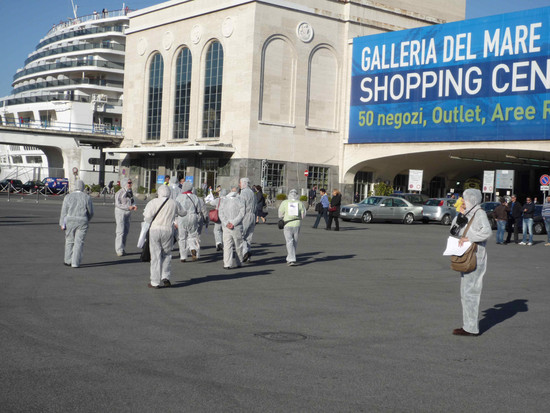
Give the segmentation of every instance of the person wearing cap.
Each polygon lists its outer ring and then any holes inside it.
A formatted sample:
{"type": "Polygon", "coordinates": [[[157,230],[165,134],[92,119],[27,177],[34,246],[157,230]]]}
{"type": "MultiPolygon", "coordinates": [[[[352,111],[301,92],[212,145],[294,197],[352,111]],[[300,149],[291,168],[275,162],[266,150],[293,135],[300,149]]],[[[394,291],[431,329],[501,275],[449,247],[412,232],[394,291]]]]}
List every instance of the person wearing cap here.
{"type": "Polygon", "coordinates": [[[186,181],[182,185],[182,193],[176,199],[186,212],[185,216],[179,217],[177,221],[178,233],[178,242],[180,253],[180,262],[186,262],[190,252],[192,261],[198,260],[198,253],[200,245],[199,234],[199,216],[201,207],[197,196],[192,193],[193,186],[191,182],[186,181]]]}
{"type": "Polygon", "coordinates": [[[62,206],[59,224],[61,229],[65,231],[65,244],[64,265],[78,268],[81,264],[84,242],[88,228],[88,224],[94,214],[92,201],[89,195],[83,192],[85,187],[83,180],[77,180],[75,184],[75,190],[65,196],[62,206]]]}
{"type": "Polygon", "coordinates": [[[130,228],[131,212],[137,210],[132,190],[132,180],[126,178],[121,181],[121,188],[115,193],[115,218],[116,226],[115,249],[116,254],[120,257],[126,254],[125,249],[127,237],[130,228]]]}
{"type": "Polygon", "coordinates": [[[150,281],[147,287],[157,289],[164,287],[171,287],[170,276],[171,278],[171,269],[173,238],[173,226],[176,216],[185,216],[186,212],[180,204],[171,198],[171,191],[169,187],[165,185],[161,185],[158,189],[158,197],[148,202],[143,213],[144,221],[150,223],[149,236],[149,245],[151,258],[150,265],[150,281]]]}
{"type": "Polygon", "coordinates": [[[292,266],[296,265],[296,251],[301,224],[301,220],[305,217],[306,211],[299,199],[297,189],[291,189],[288,195],[288,199],[283,201],[280,206],[278,212],[279,218],[284,220],[285,224],[283,230],[284,236],[286,241],[287,255],[286,259],[287,265],[292,266]]]}
{"type": "Polygon", "coordinates": [[[256,210],[256,198],[254,193],[250,187],[249,178],[244,177],[240,179],[240,186],[241,190],[239,198],[244,206],[244,217],[242,223],[243,238],[242,249],[243,258],[244,262],[249,262],[251,255],[251,246],[253,234],[255,228],[256,210]]]}

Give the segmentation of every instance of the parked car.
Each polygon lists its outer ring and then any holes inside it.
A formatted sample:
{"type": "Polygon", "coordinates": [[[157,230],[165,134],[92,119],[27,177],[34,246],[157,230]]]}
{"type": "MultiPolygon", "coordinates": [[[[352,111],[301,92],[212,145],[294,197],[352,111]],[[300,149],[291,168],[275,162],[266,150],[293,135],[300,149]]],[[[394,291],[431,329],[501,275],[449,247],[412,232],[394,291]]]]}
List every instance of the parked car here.
{"type": "Polygon", "coordinates": [[[40,191],[44,186],[44,184],[42,181],[34,180],[29,180],[22,185],[22,187],[25,191],[32,192],[40,191]]]}
{"type": "Polygon", "coordinates": [[[412,193],[394,193],[390,196],[403,198],[414,205],[423,205],[429,198],[428,196],[424,194],[412,193]]]}
{"type": "Polygon", "coordinates": [[[21,180],[15,179],[5,179],[1,181],[0,182],[0,190],[9,190],[9,192],[13,192],[17,190],[21,190],[23,186],[23,184],[21,180]]]}
{"type": "Polygon", "coordinates": [[[535,211],[533,219],[533,233],[537,235],[539,235],[546,234],[546,230],[544,220],[542,216],[542,210],[543,206],[541,205],[535,205],[535,211]]]}
{"type": "Polygon", "coordinates": [[[45,187],[51,190],[58,192],[68,189],[69,182],[67,178],[48,177],[43,179],[43,183],[45,187]]]}
{"type": "Polygon", "coordinates": [[[439,222],[444,225],[450,225],[453,219],[457,214],[456,210],[454,206],[456,199],[448,198],[431,198],[426,201],[423,206],[423,222],[428,223],[431,221],[439,222]]]}
{"type": "Polygon", "coordinates": [[[408,224],[412,224],[413,222],[422,220],[422,206],[417,206],[402,198],[387,196],[373,196],[365,199],[359,203],[355,204],[344,205],[340,211],[340,216],[344,221],[359,220],[364,223],[368,223],[374,221],[399,221],[408,224]]]}

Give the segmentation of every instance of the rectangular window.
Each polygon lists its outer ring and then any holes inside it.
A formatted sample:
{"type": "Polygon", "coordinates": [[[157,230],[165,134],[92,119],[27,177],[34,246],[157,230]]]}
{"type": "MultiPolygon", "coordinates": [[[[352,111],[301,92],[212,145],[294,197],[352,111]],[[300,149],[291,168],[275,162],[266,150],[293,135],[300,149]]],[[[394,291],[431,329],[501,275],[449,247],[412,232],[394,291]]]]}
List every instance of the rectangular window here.
{"type": "Polygon", "coordinates": [[[309,173],[307,179],[307,185],[309,189],[316,185],[318,189],[323,188],[327,189],[327,192],[330,192],[329,185],[329,168],[324,167],[312,166],[311,165],[307,168],[309,173]]]}
{"type": "Polygon", "coordinates": [[[17,164],[22,164],[23,162],[22,156],[16,155],[18,156],[11,156],[12,160],[12,163],[17,164]]]}
{"type": "Polygon", "coordinates": [[[266,181],[266,187],[282,187],[284,184],[284,163],[279,163],[267,162],[266,181]]]}
{"type": "Polygon", "coordinates": [[[42,157],[40,156],[26,156],[26,159],[27,163],[31,164],[41,164],[42,162],[42,157]]]}

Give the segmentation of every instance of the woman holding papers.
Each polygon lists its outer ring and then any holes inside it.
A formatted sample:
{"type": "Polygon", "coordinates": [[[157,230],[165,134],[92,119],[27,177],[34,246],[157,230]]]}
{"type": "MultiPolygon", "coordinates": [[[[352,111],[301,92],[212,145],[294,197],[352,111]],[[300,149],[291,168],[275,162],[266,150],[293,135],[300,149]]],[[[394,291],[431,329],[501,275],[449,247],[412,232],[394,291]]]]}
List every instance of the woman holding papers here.
{"type": "Polygon", "coordinates": [[[283,230],[286,243],[287,253],[286,261],[289,266],[296,266],[296,250],[301,224],[301,220],[305,217],[306,211],[301,201],[299,201],[298,193],[296,189],[291,189],[288,195],[288,199],[283,201],[280,206],[278,212],[279,218],[284,220],[285,224],[283,230]]]}
{"type": "Polygon", "coordinates": [[[475,336],[479,334],[478,318],[480,298],[482,287],[483,277],[486,271],[487,263],[486,242],[493,232],[484,210],[480,208],[482,197],[481,192],[477,189],[466,189],[463,195],[464,203],[461,207],[461,214],[457,215],[453,220],[452,227],[457,226],[457,219],[463,222],[458,224],[460,228],[458,234],[459,239],[458,243],[460,247],[466,242],[475,242],[477,245],[477,254],[476,252],[477,264],[476,269],[468,273],[461,273],[461,298],[463,313],[463,327],[453,330],[453,335],[468,336],[475,336]],[[464,216],[468,221],[473,220],[465,237],[463,234],[467,226],[464,222],[464,216]]]}

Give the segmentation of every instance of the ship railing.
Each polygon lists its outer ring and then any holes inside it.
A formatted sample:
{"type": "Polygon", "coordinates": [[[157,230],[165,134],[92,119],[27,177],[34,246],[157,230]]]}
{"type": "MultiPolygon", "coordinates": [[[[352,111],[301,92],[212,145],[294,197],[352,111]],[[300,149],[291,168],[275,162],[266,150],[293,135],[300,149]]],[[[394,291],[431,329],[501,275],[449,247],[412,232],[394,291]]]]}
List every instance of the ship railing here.
{"type": "Polygon", "coordinates": [[[124,70],[124,63],[117,63],[101,60],[90,60],[87,59],[83,60],[69,60],[61,62],[50,64],[41,65],[34,67],[22,70],[16,73],[13,77],[13,82],[20,78],[24,76],[36,73],[53,70],[87,66],[92,67],[121,70],[124,70]]]}
{"type": "Polygon", "coordinates": [[[88,15],[80,16],[74,19],[69,19],[66,21],[62,21],[58,24],[53,26],[48,33],[48,35],[53,33],[57,30],[66,28],[75,25],[83,23],[90,21],[94,21],[98,20],[111,18],[125,16],[131,11],[127,6],[125,9],[110,11],[106,10],[101,12],[94,11],[93,13],[88,15]]]}
{"type": "Polygon", "coordinates": [[[92,124],[82,124],[70,122],[69,123],[56,121],[40,120],[38,121],[24,118],[20,118],[16,120],[13,119],[7,122],[6,126],[13,126],[21,128],[56,130],[58,131],[73,132],[92,133],[123,137],[123,128],[115,125],[94,123],[92,124]]]}
{"type": "MultiPolygon", "coordinates": [[[[41,102],[60,101],[72,101],[84,103],[88,103],[92,102],[92,98],[90,96],[80,95],[75,95],[70,93],[70,90],[69,93],[47,94],[49,95],[25,97],[8,99],[5,100],[5,106],[9,106],[33,103],[41,102]]],[[[120,99],[116,99],[108,98],[106,103],[113,106],[122,106],[124,100],[120,99]]]]}
{"type": "Polygon", "coordinates": [[[112,80],[108,79],[98,79],[80,78],[78,79],[66,79],[60,80],[42,81],[22,86],[16,87],[12,90],[12,95],[17,93],[21,93],[26,91],[33,90],[55,87],[75,85],[75,86],[82,85],[89,85],[107,87],[123,88],[123,81],[112,80]]]}
{"type": "Polygon", "coordinates": [[[112,32],[116,32],[123,33],[125,28],[121,25],[115,25],[117,26],[99,27],[95,27],[89,28],[79,27],[72,31],[67,32],[59,35],[47,38],[43,40],[36,46],[35,50],[39,50],[44,47],[50,44],[63,40],[86,35],[86,36],[95,34],[112,32]]]}
{"type": "Polygon", "coordinates": [[[49,56],[77,51],[97,49],[108,49],[118,51],[125,51],[125,45],[108,41],[107,42],[93,43],[87,43],[76,45],[59,47],[49,50],[34,54],[29,57],[25,60],[25,65],[26,65],[38,59],[49,56]]]}

